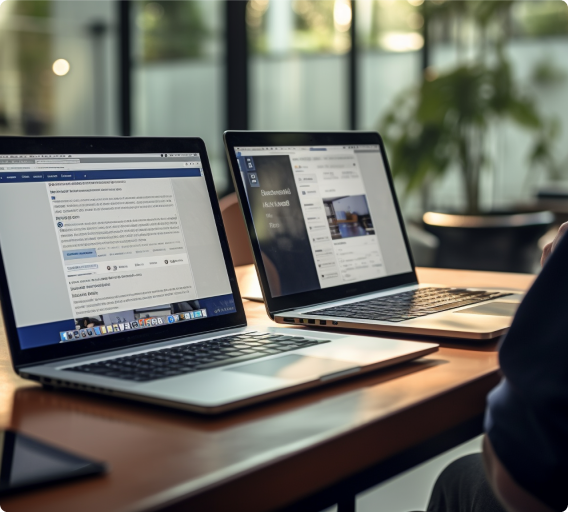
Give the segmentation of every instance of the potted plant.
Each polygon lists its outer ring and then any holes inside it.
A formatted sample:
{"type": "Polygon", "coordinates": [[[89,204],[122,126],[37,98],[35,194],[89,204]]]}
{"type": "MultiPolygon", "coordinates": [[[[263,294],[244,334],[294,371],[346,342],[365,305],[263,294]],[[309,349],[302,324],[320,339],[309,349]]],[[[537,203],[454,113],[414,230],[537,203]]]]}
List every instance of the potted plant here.
{"type": "Polygon", "coordinates": [[[414,92],[400,97],[383,119],[381,131],[389,148],[395,177],[405,180],[407,192],[421,190],[424,208],[428,209],[428,192],[436,180],[455,168],[459,169],[465,202],[463,212],[427,212],[424,216],[425,228],[441,240],[436,264],[443,267],[484,269],[530,272],[534,266],[536,242],[550,227],[554,219],[550,212],[483,212],[480,203],[480,181],[483,170],[490,165],[490,154],[487,142],[488,126],[508,120],[534,134],[534,146],[529,153],[532,165],[544,165],[551,160],[549,143],[553,135],[554,124],[540,115],[532,98],[523,94],[515,82],[510,64],[505,55],[506,33],[495,26],[507,16],[512,2],[471,2],[424,3],[430,23],[451,13],[468,19],[475,27],[479,35],[474,58],[448,72],[437,75],[432,69],[426,69],[422,83],[414,92]]]}

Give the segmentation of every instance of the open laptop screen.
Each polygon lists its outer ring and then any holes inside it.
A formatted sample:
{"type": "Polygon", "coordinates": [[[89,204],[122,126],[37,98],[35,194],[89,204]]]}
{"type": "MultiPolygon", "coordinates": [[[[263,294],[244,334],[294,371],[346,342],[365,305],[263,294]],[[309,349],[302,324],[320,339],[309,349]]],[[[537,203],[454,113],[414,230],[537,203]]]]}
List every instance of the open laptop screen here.
{"type": "Polygon", "coordinates": [[[235,147],[236,156],[247,197],[272,297],[276,297],[323,289],[410,272],[412,268],[390,188],[379,145],[362,145],[354,146],[334,145],[325,146],[235,147]]]}
{"type": "Polygon", "coordinates": [[[54,344],[109,338],[121,333],[195,322],[210,317],[232,313],[236,310],[199,153],[100,154],[3,155],[0,159],[0,243],[21,349],[54,344]]]}

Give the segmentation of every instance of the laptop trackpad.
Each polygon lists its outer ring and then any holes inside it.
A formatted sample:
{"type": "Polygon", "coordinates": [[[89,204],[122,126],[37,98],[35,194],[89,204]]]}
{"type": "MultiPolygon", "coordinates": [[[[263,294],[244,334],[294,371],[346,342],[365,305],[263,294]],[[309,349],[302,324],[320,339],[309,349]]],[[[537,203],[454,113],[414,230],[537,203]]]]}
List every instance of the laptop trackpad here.
{"type": "Polygon", "coordinates": [[[480,305],[461,310],[453,313],[462,314],[493,315],[494,316],[514,316],[519,304],[515,303],[501,302],[496,301],[494,302],[480,305]]]}
{"type": "Polygon", "coordinates": [[[290,354],[285,356],[277,357],[272,359],[225,369],[227,371],[247,373],[278,378],[295,380],[311,378],[315,378],[340,371],[356,367],[353,362],[349,362],[317,357],[307,356],[296,354],[290,354]]]}

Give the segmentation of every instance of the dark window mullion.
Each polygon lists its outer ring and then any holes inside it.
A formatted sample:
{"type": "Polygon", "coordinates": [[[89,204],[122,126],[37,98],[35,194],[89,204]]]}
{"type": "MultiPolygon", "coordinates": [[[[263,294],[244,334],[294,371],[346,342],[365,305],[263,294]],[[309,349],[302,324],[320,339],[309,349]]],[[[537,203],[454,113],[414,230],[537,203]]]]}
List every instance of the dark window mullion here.
{"type": "Polygon", "coordinates": [[[430,66],[430,46],[429,23],[429,9],[427,5],[428,2],[425,1],[422,5],[423,25],[423,39],[424,41],[421,53],[421,67],[420,71],[422,76],[425,69],[430,66]]]}
{"type": "Polygon", "coordinates": [[[350,51],[348,55],[349,63],[348,85],[349,103],[349,128],[352,130],[357,130],[358,126],[358,64],[357,26],[356,19],[356,0],[351,0],[352,17],[350,33],[351,41],[350,51]]]}
{"type": "MultiPolygon", "coordinates": [[[[119,120],[120,134],[124,136],[130,136],[132,132],[132,71],[132,54],[131,13],[131,0],[118,0],[118,44],[119,48],[118,55],[118,64],[119,68],[118,72],[119,106],[119,120]]],[[[102,108],[102,106],[98,106],[95,108],[102,108]]]]}
{"type": "Polygon", "coordinates": [[[225,121],[226,129],[245,130],[249,129],[249,112],[248,49],[246,16],[247,2],[242,0],[225,0],[225,10],[226,14],[225,27],[225,76],[225,102],[226,116],[225,121]]]}

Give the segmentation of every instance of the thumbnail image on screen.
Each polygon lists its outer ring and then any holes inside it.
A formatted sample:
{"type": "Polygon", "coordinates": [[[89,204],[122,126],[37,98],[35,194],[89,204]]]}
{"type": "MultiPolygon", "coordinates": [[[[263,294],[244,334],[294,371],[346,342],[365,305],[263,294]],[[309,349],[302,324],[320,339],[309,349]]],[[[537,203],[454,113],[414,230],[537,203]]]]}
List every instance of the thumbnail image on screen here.
{"type": "Polygon", "coordinates": [[[365,195],[355,195],[353,196],[343,196],[332,198],[324,198],[323,201],[332,240],[369,235],[374,235],[375,233],[365,195]]]}

